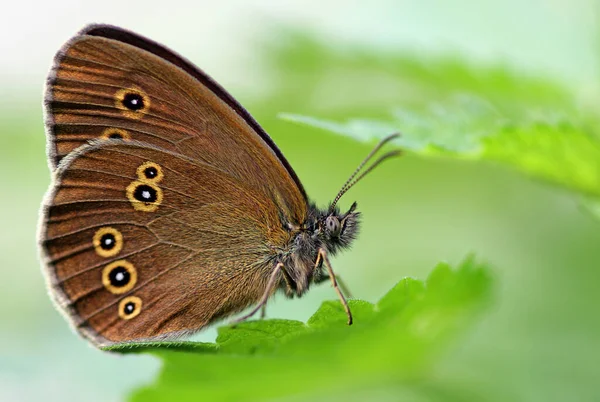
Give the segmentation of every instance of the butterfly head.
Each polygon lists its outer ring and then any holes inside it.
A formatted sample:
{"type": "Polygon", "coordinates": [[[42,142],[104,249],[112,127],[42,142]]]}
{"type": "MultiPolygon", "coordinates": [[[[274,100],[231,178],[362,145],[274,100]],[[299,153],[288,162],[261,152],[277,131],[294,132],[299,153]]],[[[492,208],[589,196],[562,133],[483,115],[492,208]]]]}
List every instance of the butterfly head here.
{"type": "Polygon", "coordinates": [[[321,240],[329,251],[335,253],[338,249],[348,247],[357,236],[359,227],[359,219],[360,213],[356,211],[357,205],[355,201],[346,213],[341,213],[338,208],[330,209],[322,215],[319,221],[319,231],[321,240]]]}

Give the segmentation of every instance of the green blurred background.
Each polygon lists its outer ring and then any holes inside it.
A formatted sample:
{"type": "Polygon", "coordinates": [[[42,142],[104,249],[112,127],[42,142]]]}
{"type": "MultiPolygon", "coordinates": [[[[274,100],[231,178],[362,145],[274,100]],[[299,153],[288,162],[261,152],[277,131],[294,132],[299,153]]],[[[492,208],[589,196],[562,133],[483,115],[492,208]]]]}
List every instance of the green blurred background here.
{"type": "MultiPolygon", "coordinates": [[[[469,1],[251,1],[168,1],[80,3],[64,0],[49,3],[19,2],[6,11],[0,37],[0,169],[3,173],[0,206],[0,401],[123,400],[129,390],[152,381],[161,365],[151,356],[120,356],[99,352],[73,333],[47,297],[37,258],[35,233],[40,202],[49,183],[41,105],[43,83],[53,56],[62,43],[88,22],[112,23],[139,32],[180,52],[209,73],[238,98],[274,138],[300,177],[311,197],[322,205],[329,201],[371,146],[319,130],[295,125],[277,118],[283,111],[339,120],[357,117],[383,117],[396,107],[421,104],[425,95],[405,83],[400,88],[380,61],[393,54],[424,63],[442,57],[467,62],[474,66],[500,66],[526,75],[551,78],[567,89],[580,109],[592,110],[600,99],[600,31],[595,0],[469,1]],[[354,64],[358,48],[381,57],[378,62],[367,57],[354,64]]],[[[527,179],[516,172],[491,164],[407,156],[386,164],[343,198],[343,208],[356,199],[364,216],[363,232],[352,251],[335,258],[334,265],[358,298],[375,301],[403,276],[423,278],[440,259],[455,263],[471,252],[492,265],[496,288],[492,307],[433,367],[430,380],[449,391],[435,399],[453,400],[452,393],[491,400],[600,401],[597,385],[600,344],[599,296],[600,225],[579,210],[576,198],[565,191],[527,179]]],[[[307,319],[323,300],[336,298],[329,286],[318,287],[301,300],[276,299],[267,312],[272,317],[307,319]]],[[[408,384],[405,390],[377,390],[365,397],[418,399],[430,384],[408,384]]],[[[216,336],[214,328],[198,334],[195,339],[210,341],[216,336]]],[[[435,102],[439,94],[430,90],[425,101],[435,102]]]]}

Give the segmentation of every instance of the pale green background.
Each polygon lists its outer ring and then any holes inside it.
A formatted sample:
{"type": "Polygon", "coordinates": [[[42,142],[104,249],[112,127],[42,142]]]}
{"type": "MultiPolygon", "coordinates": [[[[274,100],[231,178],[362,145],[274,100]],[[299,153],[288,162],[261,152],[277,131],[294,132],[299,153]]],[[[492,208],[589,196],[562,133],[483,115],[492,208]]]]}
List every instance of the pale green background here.
{"type": "MultiPolygon", "coordinates": [[[[457,55],[482,65],[501,64],[535,75],[554,77],[575,92],[582,106],[595,105],[600,81],[598,11],[593,0],[473,1],[193,1],[109,1],[84,3],[62,0],[53,2],[14,2],[3,7],[3,21],[0,25],[0,167],[2,188],[0,206],[0,401],[119,400],[132,388],[151,381],[159,369],[159,362],[148,356],[114,356],[93,349],[72,333],[47,296],[37,260],[35,233],[39,204],[49,182],[41,110],[42,87],[52,56],[62,43],[88,22],[108,22],[132,29],[176,49],[213,75],[256,115],[279,144],[314,199],[323,204],[329,201],[369,147],[314,130],[296,128],[275,118],[278,112],[292,112],[267,101],[274,89],[262,48],[285,26],[313,33],[323,42],[338,48],[356,42],[384,52],[412,51],[418,54],[457,55]]],[[[597,381],[600,344],[597,288],[600,277],[600,224],[579,211],[576,200],[569,194],[495,166],[409,157],[387,164],[349,193],[344,205],[355,199],[364,213],[364,229],[353,250],[333,262],[358,297],[374,301],[403,276],[424,277],[438,260],[456,262],[471,251],[493,265],[496,282],[495,301],[489,312],[435,367],[432,375],[459,389],[476,389],[505,400],[594,400],[590,385],[597,381]]],[[[330,287],[322,286],[300,300],[279,300],[269,309],[269,316],[306,319],[322,300],[335,297],[330,287]]],[[[336,105],[335,93],[323,93],[314,112],[323,117],[336,105]]],[[[205,341],[214,338],[214,328],[197,336],[205,341]]]]}

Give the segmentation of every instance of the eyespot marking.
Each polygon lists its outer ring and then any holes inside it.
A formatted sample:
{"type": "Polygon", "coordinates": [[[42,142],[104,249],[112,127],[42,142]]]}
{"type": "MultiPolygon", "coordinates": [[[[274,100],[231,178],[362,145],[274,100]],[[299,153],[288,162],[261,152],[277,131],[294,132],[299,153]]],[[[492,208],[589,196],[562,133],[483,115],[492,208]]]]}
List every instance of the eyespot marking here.
{"type": "Polygon", "coordinates": [[[100,138],[107,139],[118,139],[129,140],[131,139],[131,135],[125,130],[116,128],[106,128],[103,132],[100,138]]]}
{"type": "Polygon", "coordinates": [[[137,281],[137,272],[133,264],[125,260],[118,260],[109,264],[103,269],[102,276],[102,282],[105,288],[114,294],[122,294],[132,289],[137,281]]]}
{"type": "Polygon", "coordinates": [[[135,88],[127,88],[125,89],[121,89],[116,92],[115,99],[115,106],[127,117],[135,119],[140,119],[148,110],[150,106],[150,99],[142,90],[135,88]]]}
{"type": "Polygon", "coordinates": [[[123,246],[123,236],[119,231],[111,227],[102,227],[96,231],[92,240],[96,253],[102,257],[111,257],[117,255],[121,250],[123,246]]]}
{"type": "Polygon", "coordinates": [[[126,188],[126,193],[127,197],[135,209],[139,211],[150,212],[157,210],[163,199],[163,194],[161,189],[150,181],[134,181],[126,188]]]}
{"type": "Polygon", "coordinates": [[[144,100],[140,94],[129,92],[124,95],[122,102],[123,105],[127,108],[134,111],[137,111],[144,108],[144,100]]]}
{"type": "Polygon", "coordinates": [[[142,301],[139,297],[135,296],[128,296],[121,300],[118,307],[118,313],[120,318],[128,320],[133,318],[140,314],[142,305],[142,301]]]}
{"type": "Polygon", "coordinates": [[[164,175],[161,167],[156,163],[149,161],[145,162],[137,168],[137,175],[140,181],[155,183],[159,182],[163,179],[164,175]]]}

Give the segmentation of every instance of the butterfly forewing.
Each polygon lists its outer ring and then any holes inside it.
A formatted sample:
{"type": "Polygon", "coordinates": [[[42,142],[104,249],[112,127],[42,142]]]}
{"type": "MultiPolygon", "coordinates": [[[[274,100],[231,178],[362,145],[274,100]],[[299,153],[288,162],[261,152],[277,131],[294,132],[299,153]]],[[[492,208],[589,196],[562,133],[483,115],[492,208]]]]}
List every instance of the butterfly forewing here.
{"type": "Polygon", "coordinates": [[[145,39],[117,28],[93,25],[71,40],[58,54],[48,84],[46,103],[50,163],[53,168],[67,155],[78,147],[93,139],[114,138],[142,141],[201,160],[253,185],[272,198],[290,221],[299,223],[306,214],[306,198],[299,180],[281,153],[266,134],[236,101],[203,73],[175,54],[145,39]]]}

